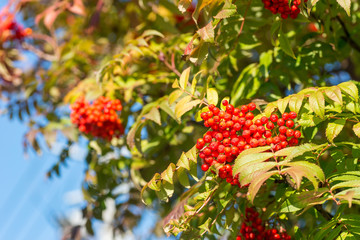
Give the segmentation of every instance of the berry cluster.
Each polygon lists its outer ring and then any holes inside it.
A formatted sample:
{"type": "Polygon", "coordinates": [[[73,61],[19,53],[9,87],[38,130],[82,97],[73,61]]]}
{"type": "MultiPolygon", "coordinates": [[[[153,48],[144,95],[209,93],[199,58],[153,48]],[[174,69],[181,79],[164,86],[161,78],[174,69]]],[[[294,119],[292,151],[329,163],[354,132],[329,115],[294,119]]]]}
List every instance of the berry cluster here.
{"type": "Polygon", "coordinates": [[[245,214],[245,218],[240,230],[240,234],[237,236],[236,240],[250,240],[254,239],[259,240],[291,240],[291,237],[286,233],[285,232],[279,233],[277,229],[273,228],[267,229],[266,230],[265,225],[259,216],[259,213],[257,212],[252,208],[246,208],[245,214]]]}
{"type": "Polygon", "coordinates": [[[25,28],[25,29],[16,22],[14,18],[14,14],[9,12],[7,8],[5,8],[0,11],[0,42],[5,42],[9,40],[21,40],[32,33],[32,29],[30,28],[25,28]]]}
{"type": "Polygon", "coordinates": [[[90,102],[86,101],[84,97],[80,97],[76,102],[71,105],[71,115],[70,115],[72,123],[76,124],[81,132],[88,134],[90,134],[95,137],[99,137],[107,140],[111,140],[113,136],[118,137],[124,133],[124,129],[122,125],[121,121],[118,117],[117,111],[122,111],[122,106],[120,100],[112,100],[106,97],[100,97],[91,104],[90,102]]]}
{"type": "MultiPolygon", "coordinates": [[[[300,5],[301,4],[301,0],[291,0],[290,4],[289,5],[289,0],[262,0],[263,3],[265,8],[269,10],[274,14],[275,14],[279,13],[283,19],[287,19],[289,15],[293,19],[297,18],[297,17],[300,12],[299,4],[300,5]]],[[[305,4],[308,0],[304,0],[305,4]]]]}
{"type": "Polygon", "coordinates": [[[264,116],[255,120],[253,112],[257,106],[253,103],[236,108],[224,99],[223,104],[226,108],[225,112],[213,105],[208,105],[209,111],[201,113],[201,117],[204,121],[204,126],[211,128],[203,137],[197,140],[196,148],[200,150],[199,157],[204,160],[201,169],[206,172],[211,165],[218,164],[222,167],[219,168],[219,177],[234,185],[240,186],[237,177],[233,178],[232,173],[232,166],[230,165],[243,150],[267,145],[271,146],[271,151],[277,151],[288,146],[294,146],[298,144],[301,136],[301,132],[293,129],[295,124],[293,120],[298,116],[295,112],[285,113],[279,118],[277,114],[272,114],[269,118],[264,116]]]}

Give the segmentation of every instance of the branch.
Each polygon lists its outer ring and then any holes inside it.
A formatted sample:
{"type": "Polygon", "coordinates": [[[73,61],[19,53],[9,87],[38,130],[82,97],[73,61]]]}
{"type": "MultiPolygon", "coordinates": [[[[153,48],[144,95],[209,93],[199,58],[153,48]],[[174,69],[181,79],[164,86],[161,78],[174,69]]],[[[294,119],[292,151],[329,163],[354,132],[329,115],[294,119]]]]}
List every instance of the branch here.
{"type": "Polygon", "coordinates": [[[342,27],[345,34],[345,37],[342,37],[342,39],[346,40],[353,48],[359,52],[360,52],[360,45],[359,45],[352,39],[350,34],[345,24],[340,17],[340,15],[339,17],[337,14],[336,19],[340,24],[342,27]]]}
{"type": "Polygon", "coordinates": [[[34,53],[39,57],[46,60],[51,62],[52,61],[56,61],[57,59],[57,57],[56,56],[47,54],[31,45],[25,42],[24,43],[23,41],[22,46],[25,50],[28,50],[34,53]]]}
{"type": "Polygon", "coordinates": [[[174,54],[172,54],[172,64],[171,64],[167,61],[165,56],[164,53],[160,52],[159,56],[159,60],[163,62],[167,68],[168,67],[171,70],[179,77],[181,76],[181,73],[176,69],[174,61],[174,54]]]}

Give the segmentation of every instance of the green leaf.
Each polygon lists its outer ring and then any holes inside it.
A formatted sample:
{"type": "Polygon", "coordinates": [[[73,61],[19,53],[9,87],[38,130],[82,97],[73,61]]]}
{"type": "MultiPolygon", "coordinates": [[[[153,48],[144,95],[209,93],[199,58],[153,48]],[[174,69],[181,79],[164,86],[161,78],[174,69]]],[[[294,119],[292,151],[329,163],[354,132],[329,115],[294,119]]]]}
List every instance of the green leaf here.
{"type": "Polygon", "coordinates": [[[174,192],[174,185],[168,182],[164,182],[161,186],[162,187],[161,191],[163,189],[166,193],[167,198],[173,197],[172,196],[174,192]]]}
{"type": "Polygon", "coordinates": [[[207,91],[207,99],[209,104],[214,104],[216,106],[218,103],[218,94],[215,88],[208,88],[207,91]]]}
{"type": "Polygon", "coordinates": [[[197,163],[197,150],[196,146],[194,146],[189,150],[185,153],[185,154],[188,159],[194,163],[197,163]]]}
{"type": "Polygon", "coordinates": [[[344,82],[338,85],[338,88],[339,86],[341,90],[355,99],[355,101],[358,101],[359,96],[358,93],[358,89],[356,85],[353,82],[349,81],[348,82],[344,82]]]}
{"type": "Polygon", "coordinates": [[[184,114],[186,109],[184,109],[186,104],[190,102],[192,98],[192,97],[188,95],[184,97],[176,104],[175,109],[175,116],[178,118],[180,118],[182,114],[184,114]]]}
{"type": "Polygon", "coordinates": [[[269,103],[266,107],[264,111],[265,116],[270,117],[272,113],[277,107],[278,106],[274,103],[269,103]]]}
{"type": "Polygon", "coordinates": [[[351,0],[337,0],[338,4],[345,10],[348,16],[350,16],[350,10],[351,4],[351,0]]]}
{"type": "Polygon", "coordinates": [[[140,121],[138,121],[133,124],[129,132],[128,133],[127,138],[126,136],[127,143],[131,149],[135,147],[135,139],[136,133],[139,133],[143,125],[144,124],[140,121]]]}
{"type": "Polygon", "coordinates": [[[283,160],[285,161],[289,161],[294,158],[302,155],[307,152],[316,150],[317,149],[323,147],[323,145],[318,145],[308,143],[301,145],[292,147],[288,147],[275,152],[275,156],[279,157],[281,156],[285,156],[287,157],[283,160]]]}
{"type": "Polygon", "coordinates": [[[280,28],[281,22],[279,19],[275,21],[271,26],[270,33],[271,31],[271,42],[274,46],[276,45],[274,39],[274,35],[275,37],[277,30],[280,28]]]}
{"type": "Polygon", "coordinates": [[[154,30],[145,30],[142,35],[142,37],[153,36],[158,36],[164,38],[164,35],[158,31],[154,30]]]}
{"type": "Polygon", "coordinates": [[[197,32],[202,39],[206,42],[212,43],[213,41],[214,43],[214,29],[212,21],[210,21],[207,25],[197,31],[197,32]]]}
{"type": "Polygon", "coordinates": [[[333,191],[333,190],[346,187],[351,188],[360,188],[360,180],[348,180],[350,181],[341,182],[332,186],[330,190],[333,191]]]}
{"type": "Polygon", "coordinates": [[[360,123],[358,123],[353,126],[353,130],[357,137],[358,136],[360,139],[360,123]]]}
{"type": "Polygon", "coordinates": [[[181,11],[179,12],[185,13],[187,10],[191,5],[192,0],[180,0],[178,3],[178,9],[181,11]]]}
{"type": "Polygon", "coordinates": [[[264,146],[262,147],[253,148],[247,149],[245,150],[240,153],[235,161],[238,159],[242,158],[244,156],[251,154],[264,152],[272,148],[269,146],[264,146]]]}
{"type": "Polygon", "coordinates": [[[233,4],[229,1],[227,1],[228,4],[225,3],[224,8],[222,10],[218,12],[216,16],[213,17],[216,19],[224,19],[229,17],[235,13],[236,13],[237,9],[236,11],[236,5],[233,4]]]}
{"type": "Polygon", "coordinates": [[[201,102],[201,100],[197,100],[199,99],[195,100],[194,100],[183,105],[180,105],[180,102],[176,105],[175,112],[176,117],[180,118],[181,116],[192,109],[196,106],[200,104],[201,102]]]}
{"type": "Polygon", "coordinates": [[[284,33],[283,32],[281,28],[279,32],[279,37],[280,47],[286,54],[295,59],[296,59],[296,58],[292,49],[290,45],[290,43],[288,39],[284,33]]]}
{"type": "Polygon", "coordinates": [[[188,170],[190,170],[190,164],[189,160],[186,156],[184,152],[183,152],[177,164],[178,167],[182,167],[188,170]]]}
{"type": "Polygon", "coordinates": [[[189,180],[189,179],[186,172],[184,168],[180,168],[176,171],[178,179],[181,185],[182,185],[186,188],[190,188],[191,186],[189,180]]]}
{"type": "Polygon", "coordinates": [[[148,183],[147,186],[151,189],[155,191],[160,191],[160,187],[161,175],[158,173],[156,173],[153,177],[148,183]]]}
{"type": "Polygon", "coordinates": [[[225,218],[226,226],[228,227],[233,223],[234,217],[236,210],[235,208],[231,207],[229,210],[225,210],[225,218]]]}
{"type": "Polygon", "coordinates": [[[311,93],[309,97],[309,101],[310,107],[314,112],[316,114],[321,118],[324,118],[325,116],[325,100],[323,95],[321,91],[317,91],[312,93],[311,93]]]}
{"type": "Polygon", "coordinates": [[[160,113],[157,107],[155,107],[151,109],[150,112],[144,115],[145,118],[153,121],[159,125],[161,126],[161,118],[160,113]]]}
{"type": "Polygon", "coordinates": [[[328,97],[335,102],[336,102],[342,105],[343,101],[342,103],[342,98],[341,89],[337,86],[332,86],[334,87],[327,88],[325,89],[325,93],[327,96],[328,97]]]}
{"type": "Polygon", "coordinates": [[[179,123],[180,123],[179,119],[177,118],[176,117],[173,109],[170,107],[168,102],[166,101],[162,101],[159,106],[160,106],[161,109],[165,112],[171,117],[179,123]]]}
{"type": "Polygon", "coordinates": [[[302,192],[301,193],[297,192],[296,193],[291,195],[281,206],[281,208],[280,212],[295,212],[305,208],[309,206],[321,204],[326,201],[327,197],[323,198],[323,194],[329,191],[328,188],[321,188],[317,190],[306,191],[302,192]]]}
{"type": "Polygon", "coordinates": [[[174,91],[169,95],[169,103],[170,105],[174,103],[183,93],[183,91],[179,89],[178,89],[174,91]]]}
{"type": "Polygon", "coordinates": [[[304,97],[304,95],[302,94],[297,94],[292,96],[291,96],[289,101],[289,105],[290,111],[295,111],[293,112],[299,113],[299,112],[301,108],[304,97]]]}
{"type": "Polygon", "coordinates": [[[254,199],[261,186],[263,185],[263,183],[273,175],[278,173],[278,171],[272,171],[263,174],[254,179],[250,184],[248,192],[250,201],[253,202],[254,199]]]}
{"type": "Polygon", "coordinates": [[[190,74],[191,67],[189,67],[183,71],[180,77],[179,83],[181,88],[184,89],[185,89],[188,83],[190,74]]]}
{"type": "Polygon", "coordinates": [[[248,184],[256,178],[262,175],[278,165],[275,161],[271,161],[267,162],[264,162],[250,163],[243,165],[239,171],[239,181],[243,186],[248,184]]]}
{"type": "Polygon", "coordinates": [[[191,88],[191,94],[194,95],[196,91],[196,86],[198,82],[198,78],[202,77],[201,76],[201,71],[197,73],[196,73],[192,81],[191,88]]]}
{"type": "Polygon", "coordinates": [[[326,129],[326,136],[329,141],[329,142],[333,143],[334,138],[341,132],[346,122],[346,120],[344,119],[338,119],[333,122],[329,122],[329,123],[326,129]]]}
{"type": "Polygon", "coordinates": [[[197,47],[191,52],[189,60],[196,65],[200,65],[203,61],[204,60],[206,59],[208,55],[208,51],[209,49],[210,43],[204,42],[206,41],[201,41],[197,47]]]}
{"type": "Polygon", "coordinates": [[[270,152],[263,152],[261,153],[256,153],[244,155],[239,158],[239,156],[235,161],[235,163],[233,169],[233,176],[234,176],[239,173],[244,166],[255,164],[262,162],[274,156],[274,153],[270,152]]]}
{"type": "Polygon", "coordinates": [[[277,105],[280,112],[283,113],[284,113],[286,109],[289,102],[289,98],[287,96],[286,98],[280,99],[277,101],[277,105]]]}
{"type": "Polygon", "coordinates": [[[313,184],[315,189],[319,188],[318,187],[317,185],[318,181],[313,177],[315,177],[322,182],[326,181],[325,180],[325,176],[322,170],[318,165],[305,161],[295,161],[297,162],[286,163],[283,165],[291,167],[289,168],[283,169],[282,172],[286,172],[287,173],[296,180],[297,186],[299,189],[302,176],[304,176],[310,180],[313,184]]]}
{"type": "Polygon", "coordinates": [[[171,163],[165,171],[161,173],[161,178],[166,181],[172,184],[173,184],[173,175],[176,168],[175,164],[171,163]]]}
{"type": "Polygon", "coordinates": [[[214,18],[218,19],[222,19],[227,18],[234,14],[235,12],[236,14],[236,7],[233,3],[230,8],[223,9],[214,16],[214,18]]]}

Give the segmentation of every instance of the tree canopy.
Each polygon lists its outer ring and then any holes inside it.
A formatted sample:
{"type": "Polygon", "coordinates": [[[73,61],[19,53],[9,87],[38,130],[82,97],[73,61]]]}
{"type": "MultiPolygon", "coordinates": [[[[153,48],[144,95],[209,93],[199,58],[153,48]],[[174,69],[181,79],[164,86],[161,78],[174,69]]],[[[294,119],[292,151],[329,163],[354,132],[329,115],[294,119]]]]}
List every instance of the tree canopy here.
{"type": "Polygon", "coordinates": [[[87,231],[93,234],[92,221],[101,220],[107,198],[116,199],[116,212],[113,218],[114,235],[118,235],[134,228],[142,217],[141,212],[147,208],[155,209],[162,219],[157,225],[153,233],[172,235],[179,239],[357,239],[360,235],[359,207],[360,203],[360,110],[359,99],[360,61],[360,2],[347,0],[243,0],[239,1],[221,0],[143,0],[139,1],[83,0],[21,1],[12,1],[0,11],[0,92],[4,106],[2,114],[19,119],[29,126],[24,141],[24,149],[41,153],[40,141],[45,141],[48,149],[57,141],[66,141],[58,161],[47,174],[48,178],[59,177],[69,158],[69,149],[80,141],[85,141],[87,146],[87,167],[82,187],[86,206],[82,209],[87,231]],[[31,53],[38,55],[34,63],[24,67],[22,57],[31,53]],[[24,23],[16,22],[14,15],[20,12],[24,23]],[[119,191],[122,185],[126,191],[119,191]]]}

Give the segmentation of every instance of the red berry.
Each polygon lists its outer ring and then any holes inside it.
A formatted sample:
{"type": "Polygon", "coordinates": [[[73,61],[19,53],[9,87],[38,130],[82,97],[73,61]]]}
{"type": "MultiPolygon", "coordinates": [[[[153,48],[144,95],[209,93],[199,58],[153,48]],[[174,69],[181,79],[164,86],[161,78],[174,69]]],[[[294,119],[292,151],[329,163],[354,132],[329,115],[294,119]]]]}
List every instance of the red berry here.
{"type": "Polygon", "coordinates": [[[222,102],[223,106],[227,106],[228,105],[228,101],[227,100],[223,100],[222,102]]]}
{"type": "Polygon", "coordinates": [[[254,138],[250,140],[250,146],[254,148],[258,146],[258,140],[254,138]]]}
{"type": "Polygon", "coordinates": [[[282,114],[282,117],[285,121],[289,119],[289,114],[285,112],[282,114]]]}
{"type": "Polygon", "coordinates": [[[209,165],[205,164],[204,163],[201,167],[202,171],[204,171],[204,172],[208,170],[209,169],[209,165]]]}
{"type": "Polygon", "coordinates": [[[254,118],[254,114],[250,112],[248,112],[245,116],[246,119],[251,120],[254,118]]]}
{"type": "Polygon", "coordinates": [[[286,136],[289,137],[295,136],[294,135],[294,130],[290,129],[289,128],[286,132],[286,136]]]}
{"type": "Polygon", "coordinates": [[[295,119],[297,117],[297,113],[292,111],[289,113],[289,117],[292,119],[295,119]]]}
{"type": "Polygon", "coordinates": [[[270,117],[270,121],[273,122],[277,122],[278,118],[278,116],[274,114],[273,113],[270,117]]]}
{"type": "Polygon", "coordinates": [[[261,119],[261,122],[262,124],[266,124],[268,122],[268,118],[265,116],[264,115],[261,119]]]}
{"type": "Polygon", "coordinates": [[[249,110],[252,111],[256,109],[256,104],[254,103],[249,103],[248,106],[249,110]]]}
{"type": "Polygon", "coordinates": [[[297,130],[295,131],[294,132],[294,137],[296,138],[300,138],[301,136],[301,132],[297,130]]]}
{"type": "Polygon", "coordinates": [[[284,126],[280,126],[279,128],[279,132],[283,134],[285,134],[287,130],[288,129],[284,126]]]}
{"type": "Polygon", "coordinates": [[[284,119],[281,118],[277,120],[277,124],[280,126],[283,126],[285,123],[284,119]]]}
{"type": "Polygon", "coordinates": [[[210,135],[206,134],[203,138],[206,143],[210,143],[212,141],[212,137],[210,135]]]}
{"type": "Polygon", "coordinates": [[[288,128],[292,128],[294,125],[294,124],[293,120],[288,120],[286,121],[286,125],[288,128]]]}
{"type": "Polygon", "coordinates": [[[275,127],[273,123],[272,122],[268,122],[266,125],[267,129],[271,130],[275,127]]]}
{"type": "Polygon", "coordinates": [[[240,110],[241,108],[241,112],[245,113],[248,112],[249,108],[248,110],[248,106],[245,105],[241,106],[240,110]]]}

